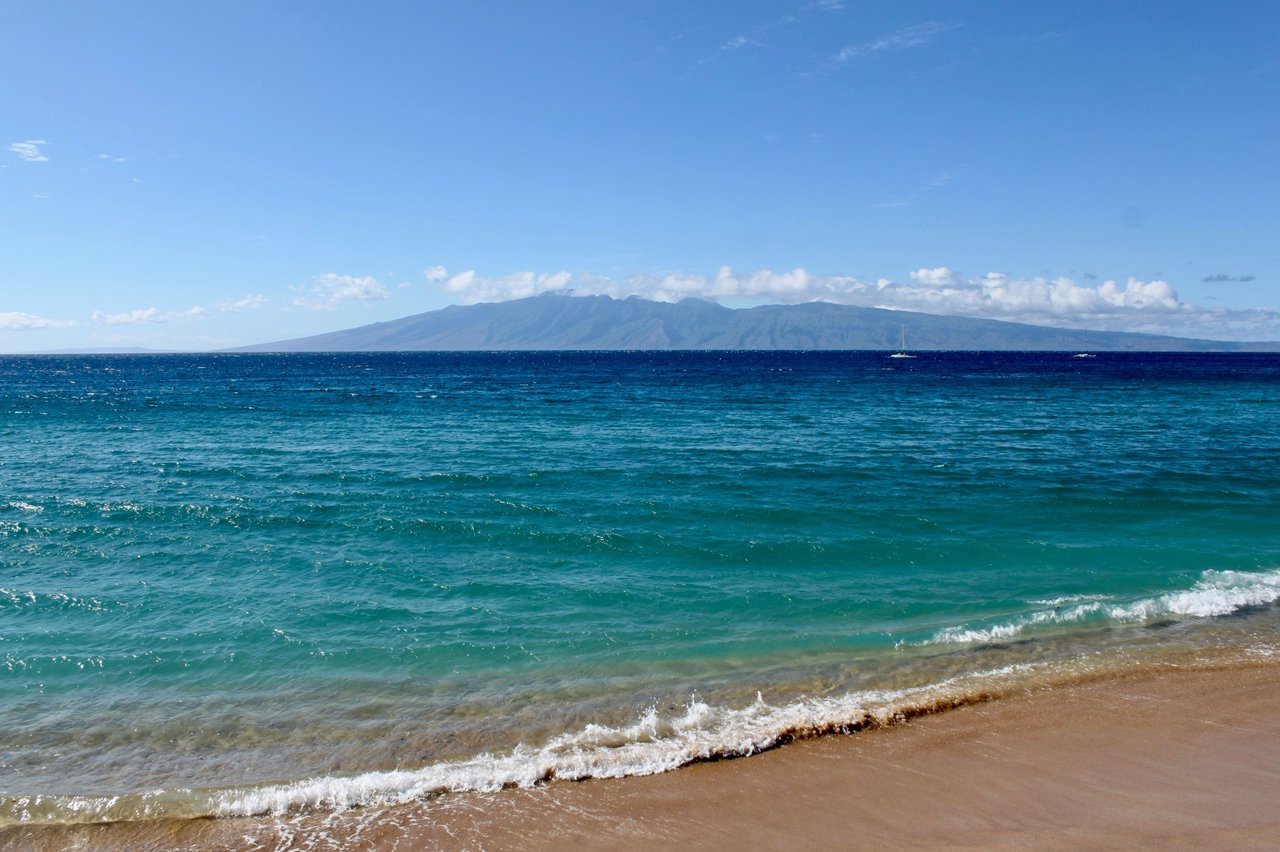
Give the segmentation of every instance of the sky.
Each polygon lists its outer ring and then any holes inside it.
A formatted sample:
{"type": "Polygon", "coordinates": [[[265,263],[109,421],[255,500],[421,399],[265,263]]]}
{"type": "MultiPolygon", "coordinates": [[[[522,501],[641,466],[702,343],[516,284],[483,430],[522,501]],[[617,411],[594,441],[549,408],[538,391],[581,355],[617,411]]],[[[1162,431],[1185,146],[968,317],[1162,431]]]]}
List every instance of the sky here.
{"type": "Polygon", "coordinates": [[[730,306],[821,300],[1084,328],[1145,331],[1224,339],[1280,341],[1280,2],[922,2],[878,0],[778,0],[774,2],[317,2],[0,0],[0,353],[100,347],[208,350],[309,335],[461,304],[572,289],[576,294],[714,299],[730,306]]]}

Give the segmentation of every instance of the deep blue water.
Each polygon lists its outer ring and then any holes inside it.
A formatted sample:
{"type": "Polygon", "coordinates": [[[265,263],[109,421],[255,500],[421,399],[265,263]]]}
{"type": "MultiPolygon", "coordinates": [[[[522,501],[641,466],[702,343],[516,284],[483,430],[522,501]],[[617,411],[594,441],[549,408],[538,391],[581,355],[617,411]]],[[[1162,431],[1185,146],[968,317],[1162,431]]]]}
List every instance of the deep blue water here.
{"type": "MultiPolygon", "coordinates": [[[[1089,655],[1271,641],[1280,577],[1280,356],[1267,354],[924,353],[898,361],[879,353],[536,353],[0,357],[0,796],[51,795],[49,814],[76,797],[273,782],[462,763],[606,726],[613,741],[661,746],[688,733],[673,718],[714,739],[741,719],[691,720],[697,713],[747,712],[758,691],[771,709],[920,687],[1001,667],[1064,663],[1089,655]]],[[[11,801],[7,819],[40,809],[11,801]]]]}

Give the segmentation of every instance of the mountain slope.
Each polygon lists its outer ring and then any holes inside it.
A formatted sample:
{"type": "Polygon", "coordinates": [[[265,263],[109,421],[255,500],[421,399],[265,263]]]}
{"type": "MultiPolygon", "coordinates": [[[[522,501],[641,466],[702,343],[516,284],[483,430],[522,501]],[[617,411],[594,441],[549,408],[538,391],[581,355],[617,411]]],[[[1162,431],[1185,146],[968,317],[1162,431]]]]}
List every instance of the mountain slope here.
{"type": "Polygon", "coordinates": [[[315,336],[242,347],[236,351],[281,352],[310,351],[606,350],[727,349],[831,349],[860,350],[897,349],[904,329],[911,350],[1270,351],[1280,349],[1280,344],[1235,343],[1130,333],[1070,330],[998,321],[839,305],[821,302],[736,309],[697,299],[665,304],[634,297],[620,300],[605,296],[574,297],[561,294],[547,294],[513,301],[449,307],[400,319],[315,336]]]}

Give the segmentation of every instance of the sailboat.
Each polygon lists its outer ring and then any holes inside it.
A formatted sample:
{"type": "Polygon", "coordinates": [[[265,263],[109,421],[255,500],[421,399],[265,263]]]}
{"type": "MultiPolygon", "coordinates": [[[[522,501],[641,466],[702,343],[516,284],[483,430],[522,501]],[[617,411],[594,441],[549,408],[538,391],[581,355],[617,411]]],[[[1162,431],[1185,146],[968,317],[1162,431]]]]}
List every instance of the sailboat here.
{"type": "Polygon", "coordinates": [[[901,328],[901,346],[900,350],[888,356],[895,359],[914,358],[915,356],[907,353],[906,348],[907,350],[905,335],[905,323],[901,328]]]}

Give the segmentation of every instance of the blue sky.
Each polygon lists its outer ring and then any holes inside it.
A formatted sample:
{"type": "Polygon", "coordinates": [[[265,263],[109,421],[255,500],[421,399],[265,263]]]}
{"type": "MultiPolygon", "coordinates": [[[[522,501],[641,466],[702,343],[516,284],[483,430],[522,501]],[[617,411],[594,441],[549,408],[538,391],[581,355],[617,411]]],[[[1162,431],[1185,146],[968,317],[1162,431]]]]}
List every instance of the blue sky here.
{"type": "Polygon", "coordinates": [[[673,299],[699,295],[735,305],[815,299],[1053,324],[1242,339],[1280,339],[1280,2],[1112,2],[679,2],[439,3],[51,2],[5,4],[0,48],[0,352],[105,346],[210,349],[318,333],[461,303],[523,296],[549,289],[673,299]]]}

